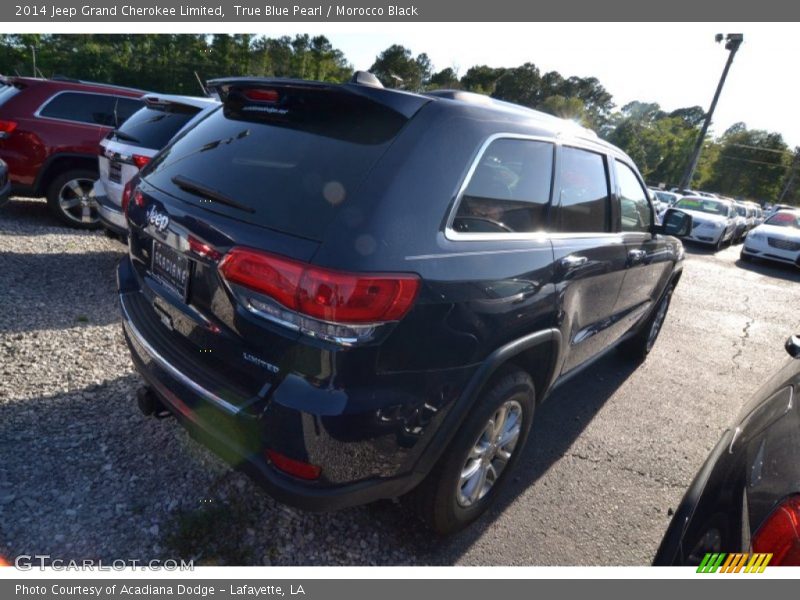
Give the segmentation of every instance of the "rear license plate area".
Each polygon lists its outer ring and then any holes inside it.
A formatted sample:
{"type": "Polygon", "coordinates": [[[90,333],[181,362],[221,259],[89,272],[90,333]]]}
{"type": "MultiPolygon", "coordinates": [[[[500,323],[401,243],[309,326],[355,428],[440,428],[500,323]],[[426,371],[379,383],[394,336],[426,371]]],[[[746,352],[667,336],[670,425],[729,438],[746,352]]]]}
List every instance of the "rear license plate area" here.
{"type": "Polygon", "coordinates": [[[183,300],[187,301],[189,282],[191,273],[192,261],[171,248],[153,239],[151,271],[154,277],[183,300]]]}
{"type": "Polygon", "coordinates": [[[121,163],[114,161],[110,161],[109,166],[109,178],[111,182],[117,183],[121,183],[122,175],[122,167],[121,163]]]}

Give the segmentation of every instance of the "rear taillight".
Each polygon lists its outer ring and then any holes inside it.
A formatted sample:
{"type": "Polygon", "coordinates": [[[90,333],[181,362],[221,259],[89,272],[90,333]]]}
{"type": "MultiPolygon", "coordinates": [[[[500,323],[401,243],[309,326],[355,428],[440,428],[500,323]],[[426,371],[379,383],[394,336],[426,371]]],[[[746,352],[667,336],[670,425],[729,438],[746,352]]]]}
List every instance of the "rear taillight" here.
{"type": "Polygon", "coordinates": [[[754,553],[766,553],[774,555],[769,564],[776,566],[800,566],[800,496],[792,496],[782,501],[770,514],[752,537],[752,549],[754,553]]]}
{"type": "Polygon", "coordinates": [[[140,170],[151,161],[150,157],[136,154],[135,153],[132,157],[133,162],[136,167],[140,170]]]}
{"type": "Polygon", "coordinates": [[[285,258],[252,250],[237,248],[226,255],[220,268],[227,281],[237,283],[273,298],[288,308],[321,320],[343,323],[372,323],[398,320],[403,317],[413,304],[419,285],[418,276],[403,274],[361,274],[332,271],[285,258]]]}
{"type": "Polygon", "coordinates": [[[276,468],[288,474],[301,479],[310,480],[318,479],[321,473],[321,467],[294,459],[288,457],[274,450],[268,449],[266,452],[267,457],[276,468]]]}
{"type": "Polygon", "coordinates": [[[130,199],[132,188],[131,180],[124,185],[122,196],[122,210],[123,214],[127,214],[128,207],[130,199]]]}
{"type": "Polygon", "coordinates": [[[136,206],[140,207],[144,207],[144,197],[138,189],[136,189],[131,180],[124,185],[122,196],[122,210],[123,214],[127,214],[129,204],[132,197],[136,206]]]}
{"type": "Polygon", "coordinates": [[[419,277],[412,274],[347,273],[322,268],[283,257],[244,248],[235,248],[222,259],[220,270],[226,281],[255,292],[259,295],[248,299],[248,307],[271,319],[295,326],[307,333],[334,341],[355,343],[376,325],[401,319],[413,305],[419,288],[419,277]],[[270,305],[269,299],[276,301],[279,306],[270,305]]]}
{"type": "Polygon", "coordinates": [[[6,120],[0,120],[0,139],[4,139],[8,137],[17,127],[17,122],[6,120]]]}

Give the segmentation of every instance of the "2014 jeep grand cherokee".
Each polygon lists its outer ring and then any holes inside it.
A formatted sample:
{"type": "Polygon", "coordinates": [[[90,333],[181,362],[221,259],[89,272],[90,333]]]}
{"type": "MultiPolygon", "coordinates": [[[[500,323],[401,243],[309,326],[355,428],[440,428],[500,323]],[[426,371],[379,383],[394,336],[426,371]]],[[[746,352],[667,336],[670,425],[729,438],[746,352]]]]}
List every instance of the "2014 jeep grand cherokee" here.
{"type": "Polygon", "coordinates": [[[454,532],[479,516],[494,499],[528,439],[535,408],[562,379],[618,344],[639,359],[651,351],[682,269],[682,243],[665,233],[687,234],[692,219],[683,213],[668,212],[663,226],[656,225],[646,189],[631,159],[584,128],[525,108],[462,92],[419,94],[385,90],[367,74],[344,86],[293,80],[229,79],[212,82],[225,102],[221,109],[175,140],[146,167],[128,202],[130,256],[119,265],[118,278],[125,333],[136,366],[149,385],[138,396],[144,411],[169,410],[210,447],[253,476],[279,500],[309,509],[330,509],[410,494],[423,517],[439,532],[454,532]]]}

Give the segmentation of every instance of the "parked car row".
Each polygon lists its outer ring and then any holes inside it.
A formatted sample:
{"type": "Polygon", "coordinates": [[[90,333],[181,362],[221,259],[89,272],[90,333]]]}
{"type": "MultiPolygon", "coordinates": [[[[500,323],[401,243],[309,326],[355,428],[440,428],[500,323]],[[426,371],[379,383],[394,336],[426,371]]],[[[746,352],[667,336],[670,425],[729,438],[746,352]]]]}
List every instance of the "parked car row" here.
{"type": "MultiPolygon", "coordinates": [[[[125,225],[121,210],[124,186],[147,161],[194,118],[220,105],[216,99],[144,93],[140,90],[63,78],[44,79],[21,77],[11,77],[0,80],[0,155],[8,164],[9,191],[15,195],[37,197],[46,196],[51,212],[65,224],[80,228],[97,228],[102,225],[115,234],[124,234],[125,225]]],[[[2,187],[4,182],[0,180],[0,198],[3,198],[2,187]]]]}
{"type": "MultiPolygon", "coordinates": [[[[782,210],[798,210],[788,205],[776,205],[766,210],[756,203],[749,201],[740,201],[707,192],[698,192],[690,190],[680,190],[673,192],[667,192],[650,186],[649,191],[656,210],[661,212],[659,220],[668,207],[687,212],[693,215],[693,229],[690,235],[686,236],[684,240],[713,246],[717,251],[727,244],[742,244],[753,230],[759,227],[771,216],[782,210]]],[[[772,245],[777,244],[778,254],[759,248],[759,240],[749,245],[750,251],[742,251],[742,257],[745,261],[757,255],[767,259],[778,260],[800,266],[800,262],[794,248],[793,237],[791,233],[779,237],[772,236],[772,245]]],[[[767,238],[760,229],[755,239],[765,241],[767,238]]]]}

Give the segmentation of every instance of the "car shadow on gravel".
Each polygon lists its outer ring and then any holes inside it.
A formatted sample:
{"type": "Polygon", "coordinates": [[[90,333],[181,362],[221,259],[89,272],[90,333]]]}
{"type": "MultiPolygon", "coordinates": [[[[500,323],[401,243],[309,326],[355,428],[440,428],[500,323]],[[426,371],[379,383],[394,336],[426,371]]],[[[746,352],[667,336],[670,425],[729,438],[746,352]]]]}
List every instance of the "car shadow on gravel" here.
{"type": "Polygon", "coordinates": [[[737,267],[763,275],[768,277],[781,279],[793,282],[800,283],[800,269],[791,265],[775,262],[768,262],[757,259],[753,259],[746,261],[739,258],[735,263],[737,267]]]}
{"type": "Polygon", "coordinates": [[[0,289],[2,293],[2,304],[0,308],[0,333],[22,333],[44,330],[73,328],[82,324],[97,325],[107,325],[120,320],[116,302],[116,266],[123,254],[111,251],[80,252],[80,245],[76,243],[75,253],[20,253],[0,251],[0,289]]]}

